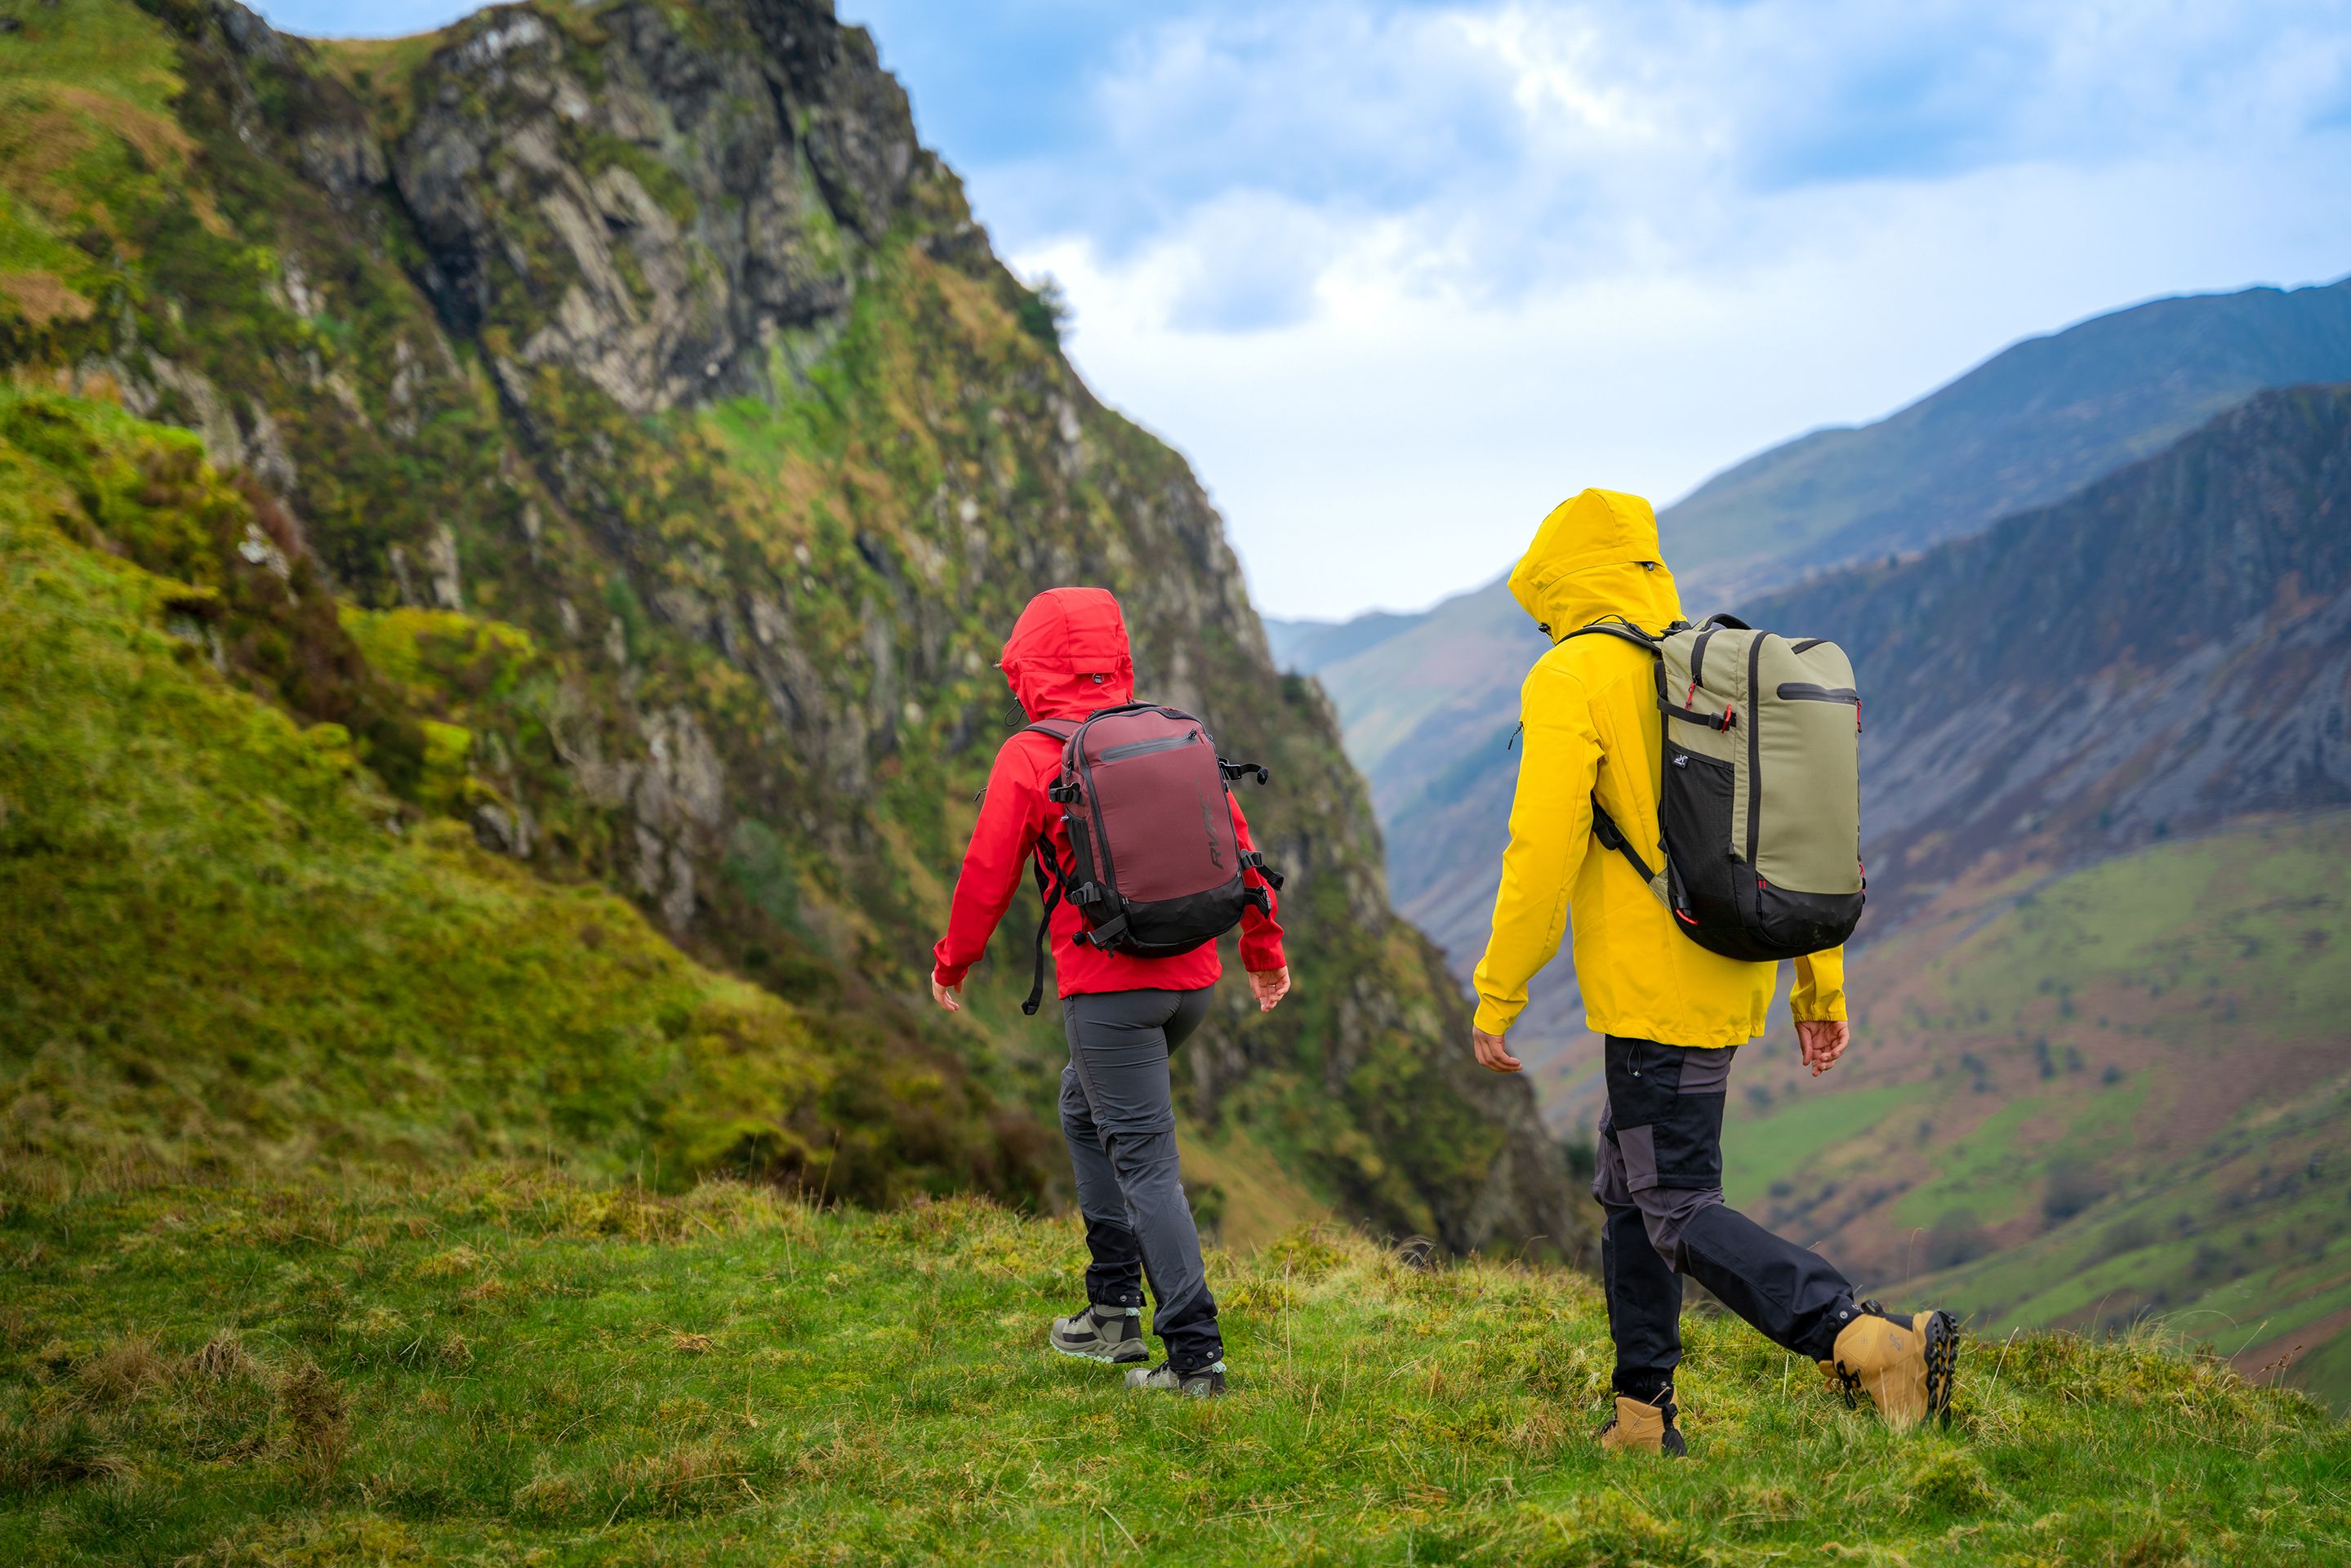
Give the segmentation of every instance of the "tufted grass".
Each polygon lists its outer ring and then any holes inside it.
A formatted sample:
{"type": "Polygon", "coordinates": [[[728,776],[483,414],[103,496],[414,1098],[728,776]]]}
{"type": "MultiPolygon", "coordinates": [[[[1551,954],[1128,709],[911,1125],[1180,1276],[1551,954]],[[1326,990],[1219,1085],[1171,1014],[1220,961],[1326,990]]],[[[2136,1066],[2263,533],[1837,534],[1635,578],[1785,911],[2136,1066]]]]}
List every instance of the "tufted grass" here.
{"type": "Polygon", "coordinates": [[[1951,1429],[1899,1437],[1846,1409],[1818,1375],[1724,1318],[1692,1316],[1682,1390],[1688,1461],[1604,1460],[1593,1447],[1610,1363],[1596,1287],[1569,1270],[1484,1261],[1420,1272],[1352,1233],[1324,1227],[1209,1261],[1224,1306],[1235,1392],[1213,1405],[1126,1394],[1112,1369],[1052,1358],[1040,1345],[1047,1318],[1076,1303],[1078,1228],[961,1198],[882,1214],[835,1210],[729,1182],[668,1197],[510,1165],[439,1176],[194,1186],[155,1166],[90,1172],[22,1161],[7,1173],[0,1262],[18,1283],[0,1319],[0,1560],[58,1563],[2277,1563],[2339,1561],[2350,1550],[2351,1433],[2307,1401],[2143,1337],[2101,1342],[2055,1334],[1969,1345],[1951,1429]]]}

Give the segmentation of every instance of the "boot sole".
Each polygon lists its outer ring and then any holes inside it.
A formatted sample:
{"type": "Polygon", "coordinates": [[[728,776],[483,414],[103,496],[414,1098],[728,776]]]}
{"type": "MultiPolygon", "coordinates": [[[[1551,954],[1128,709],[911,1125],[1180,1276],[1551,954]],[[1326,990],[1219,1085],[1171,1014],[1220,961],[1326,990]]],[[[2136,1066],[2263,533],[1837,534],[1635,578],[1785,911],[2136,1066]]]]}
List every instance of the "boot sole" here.
{"type": "Polygon", "coordinates": [[[1049,1346],[1054,1353],[1071,1359],[1081,1359],[1111,1365],[1130,1365],[1148,1361],[1148,1352],[1124,1355],[1114,1353],[1106,1354],[1093,1351],[1071,1349],[1049,1339],[1049,1346]]]}
{"type": "Polygon", "coordinates": [[[1949,1312],[1938,1311],[1929,1314],[1924,1332],[1927,1369],[1927,1420],[1948,1426],[1955,1386],[1959,1343],[1957,1322],[1949,1312]]]}

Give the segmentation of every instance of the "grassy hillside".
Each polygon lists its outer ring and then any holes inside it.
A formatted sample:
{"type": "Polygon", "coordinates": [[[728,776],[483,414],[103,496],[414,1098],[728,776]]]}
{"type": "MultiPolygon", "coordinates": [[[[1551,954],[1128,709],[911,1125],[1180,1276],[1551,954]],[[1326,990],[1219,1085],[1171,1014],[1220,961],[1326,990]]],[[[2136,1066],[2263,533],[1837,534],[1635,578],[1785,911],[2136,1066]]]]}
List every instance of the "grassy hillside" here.
{"type": "Polygon", "coordinates": [[[2274,819],[2055,876],[2035,867],[1954,889],[1895,936],[1859,956],[1861,1041],[1833,1076],[1806,1080],[1782,1040],[1740,1064],[1726,1145],[1732,1199],[1811,1241],[1872,1282],[1932,1274],[1902,1289],[1930,1291],[1991,1333],[2023,1327],[2112,1325],[2146,1316],[2351,1406],[2351,1165],[2341,1155],[2350,1109],[2351,904],[2338,869],[2351,852],[2351,817],[2274,819]]]}
{"type": "MultiPolygon", "coordinates": [[[[246,642],[281,638],[291,668],[337,630],[330,601],[276,556],[247,498],[203,464],[196,440],[94,403],[0,389],[0,1095],[13,1147],[86,1159],[138,1155],[199,1164],[356,1156],[399,1162],[557,1152],[586,1169],[676,1182],[722,1168],[879,1200],[977,1186],[1019,1197],[1040,1187],[1038,1146],[947,1052],[867,1051],[758,988],[697,967],[623,901],[593,883],[554,884],[485,848],[459,822],[401,800],[361,761],[349,728],[289,717],[269,677],[238,652],[246,642]],[[240,606],[288,606],[308,591],[328,622],[310,637],[240,606]]],[[[396,706],[379,713],[385,732],[415,732],[422,795],[463,794],[474,737],[443,719],[402,717],[396,706]]],[[[444,613],[421,640],[512,649],[521,632],[444,613]]],[[[379,647],[403,645],[399,624],[370,624],[365,638],[379,647]]],[[[500,662],[479,654],[486,704],[500,662]]]]}
{"type": "Polygon", "coordinates": [[[1338,1232],[1298,1233],[1258,1252],[1210,1254],[1226,1315],[1235,1392],[1214,1405],[1127,1394],[1111,1369],[1053,1358],[1040,1346],[1045,1320],[1067,1307],[1082,1243],[1073,1223],[1029,1221],[966,1199],[874,1218],[820,1210],[737,1185],[706,1186],[675,1200],[582,1188],[529,1168],[396,1185],[190,1186],[152,1172],[76,1187],[18,1167],[0,1212],[0,1255],[23,1283],[0,1313],[0,1557],[53,1563],[990,1563],[1691,1564],[1731,1562],[2289,1565],[2351,1552],[2341,1501],[2351,1436],[2305,1401],[2154,1344],[2027,1335],[1969,1347],[1952,1429],[1897,1437],[1847,1410],[1818,1376],[1726,1320],[1696,1317],[1681,1392],[1694,1453],[1686,1462],[1604,1461],[1593,1446],[1609,1362],[1595,1288],[1579,1275],[1488,1262],[1421,1272],[1338,1232]]]}

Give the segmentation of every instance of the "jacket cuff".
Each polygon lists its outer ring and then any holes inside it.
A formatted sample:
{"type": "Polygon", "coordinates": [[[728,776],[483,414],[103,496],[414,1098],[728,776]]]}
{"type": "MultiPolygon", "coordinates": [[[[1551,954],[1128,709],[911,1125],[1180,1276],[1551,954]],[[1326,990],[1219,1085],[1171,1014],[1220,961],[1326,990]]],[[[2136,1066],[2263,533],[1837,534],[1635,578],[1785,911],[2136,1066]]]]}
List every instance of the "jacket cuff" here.
{"type": "Polygon", "coordinates": [[[1803,998],[1791,998],[1791,1014],[1795,1022],[1846,1021],[1847,1014],[1844,991],[1840,988],[1823,995],[1803,998]]]}
{"type": "Polygon", "coordinates": [[[1514,1022],[1517,1013],[1516,1009],[1506,1010],[1489,999],[1481,998],[1475,1011],[1473,1025],[1477,1030],[1494,1035],[1505,1035],[1514,1022]]]}
{"type": "Polygon", "coordinates": [[[963,983],[973,966],[950,966],[935,963],[931,977],[939,985],[945,988],[951,988],[963,983]]]}
{"type": "Polygon", "coordinates": [[[1245,937],[1240,944],[1240,957],[1244,969],[1250,973],[1266,973],[1287,967],[1286,955],[1280,940],[1260,944],[1245,937]]]}

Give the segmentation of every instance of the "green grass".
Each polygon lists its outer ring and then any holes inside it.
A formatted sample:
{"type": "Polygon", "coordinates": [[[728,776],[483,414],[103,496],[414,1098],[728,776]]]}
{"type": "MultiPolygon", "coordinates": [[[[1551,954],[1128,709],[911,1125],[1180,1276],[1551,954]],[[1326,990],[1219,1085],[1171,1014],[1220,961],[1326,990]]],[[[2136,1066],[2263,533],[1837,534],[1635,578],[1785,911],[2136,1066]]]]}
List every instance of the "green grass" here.
{"type": "Polygon", "coordinates": [[[1915,1085],[1886,1085],[1802,1099],[1764,1119],[1730,1123],[1725,1132],[1724,1161],[1728,1197],[1734,1205],[1754,1205],[1771,1186],[1801,1176],[1824,1148],[1834,1148],[1860,1133],[1904,1112],[1904,1108],[1922,1097],[1915,1085]]]}
{"type": "Polygon", "coordinates": [[[1603,1459],[1593,1446],[1610,1358],[1594,1285],[1569,1272],[1484,1261],[1421,1273],[1341,1231],[1299,1232],[1249,1254],[1212,1252],[1235,1392],[1214,1405],[1127,1394],[1112,1370],[1047,1354],[1044,1322],[1077,1301],[1078,1228],[959,1199],[882,1216],[824,1209],[728,1183],[666,1199],[515,1166],[414,1181],[190,1186],[130,1168],[100,1181],[21,1163],[7,1173],[0,1254],[20,1284],[0,1313],[0,1556],[15,1562],[1064,1563],[2314,1563],[2350,1552],[2351,1433],[2304,1400],[2154,1343],[2037,1335],[1969,1346],[1951,1429],[1896,1437],[1731,1320],[1694,1314],[1680,1393],[1694,1454],[1686,1463],[1603,1459]]]}
{"type": "Polygon", "coordinates": [[[2019,1160],[2019,1150],[2052,1140],[2026,1138],[2024,1129],[2038,1117],[2050,1116],[2064,1124],[2054,1140],[2071,1158],[2109,1162],[2127,1145],[2136,1114],[2148,1095],[2147,1075],[2140,1072],[2095,1096],[2085,1107],[2071,1098],[2024,1096],[2009,1100],[1952,1147],[1935,1178],[1906,1194],[1895,1209],[1896,1222],[1912,1226],[1929,1226],[1955,1207],[1970,1208],[1983,1223],[1998,1223],[2025,1213],[2040,1201],[2047,1175],[2044,1159],[2019,1160]]]}

